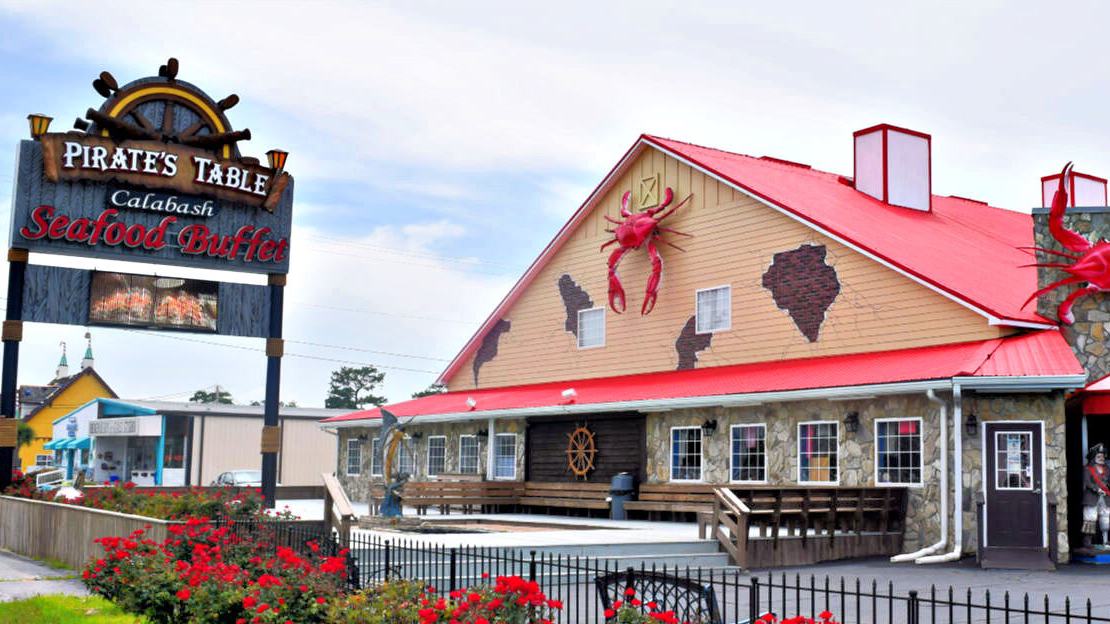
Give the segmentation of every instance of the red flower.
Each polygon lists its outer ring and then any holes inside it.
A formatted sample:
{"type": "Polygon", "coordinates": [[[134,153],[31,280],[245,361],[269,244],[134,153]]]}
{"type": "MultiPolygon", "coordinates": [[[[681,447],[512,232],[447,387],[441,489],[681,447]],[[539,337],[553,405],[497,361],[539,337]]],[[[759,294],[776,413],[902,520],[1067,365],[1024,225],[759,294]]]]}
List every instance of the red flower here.
{"type": "Polygon", "coordinates": [[[612,609],[607,609],[604,611],[604,615],[606,618],[610,618],[614,616],[615,616],[616,612],[612,609]]]}
{"type": "Polygon", "coordinates": [[[635,591],[633,588],[629,587],[624,592],[625,596],[633,596],[635,595],[635,591]]]}
{"type": "Polygon", "coordinates": [[[182,601],[187,601],[190,597],[190,589],[184,588],[175,593],[177,598],[182,601]]]}

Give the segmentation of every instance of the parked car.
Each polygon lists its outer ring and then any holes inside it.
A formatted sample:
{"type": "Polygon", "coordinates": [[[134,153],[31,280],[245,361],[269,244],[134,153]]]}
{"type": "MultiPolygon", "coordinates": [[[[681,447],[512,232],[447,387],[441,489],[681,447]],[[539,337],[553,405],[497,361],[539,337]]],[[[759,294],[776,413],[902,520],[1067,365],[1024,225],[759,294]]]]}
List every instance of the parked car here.
{"type": "Polygon", "coordinates": [[[232,486],[261,487],[262,483],[262,475],[260,470],[235,470],[222,473],[212,482],[211,486],[232,486]]]}

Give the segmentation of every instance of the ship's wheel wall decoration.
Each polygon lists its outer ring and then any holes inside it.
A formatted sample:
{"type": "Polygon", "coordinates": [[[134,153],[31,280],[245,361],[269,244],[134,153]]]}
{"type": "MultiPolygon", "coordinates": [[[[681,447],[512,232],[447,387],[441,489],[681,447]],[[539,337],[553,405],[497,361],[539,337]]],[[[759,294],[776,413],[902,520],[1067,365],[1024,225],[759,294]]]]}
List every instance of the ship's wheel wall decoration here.
{"type": "Polygon", "coordinates": [[[574,474],[576,478],[585,480],[594,469],[594,458],[597,452],[593,432],[585,425],[578,425],[568,436],[568,447],[566,451],[568,459],[568,469],[574,474]]]}
{"type": "Polygon", "coordinates": [[[120,87],[112,75],[105,70],[93,83],[94,89],[107,99],[98,110],[90,109],[86,112],[87,121],[78,118],[75,127],[88,133],[118,139],[153,140],[184,145],[208,151],[227,159],[241,159],[236,141],[251,139],[250,129],[234,131],[224,112],[239,103],[238,95],[233,94],[217,102],[194,85],[177,79],[178,61],[172,58],[158,70],[158,76],[139,79],[120,87]]]}

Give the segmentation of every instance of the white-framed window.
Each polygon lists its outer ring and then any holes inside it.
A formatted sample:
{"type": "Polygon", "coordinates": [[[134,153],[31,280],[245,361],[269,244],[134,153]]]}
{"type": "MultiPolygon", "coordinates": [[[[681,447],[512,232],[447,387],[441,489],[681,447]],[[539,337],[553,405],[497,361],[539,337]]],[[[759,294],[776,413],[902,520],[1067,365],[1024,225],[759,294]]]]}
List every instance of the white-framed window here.
{"type": "Polygon", "coordinates": [[[605,307],[597,307],[586,310],[579,310],[578,315],[578,349],[584,349],[605,346],[605,307]]]}
{"type": "Polygon", "coordinates": [[[838,460],[838,422],[832,421],[798,423],[798,482],[803,484],[810,483],[839,483],[838,460]]]}
{"type": "Polygon", "coordinates": [[[458,472],[464,474],[479,474],[479,445],[476,435],[460,435],[459,440],[459,463],[458,472]]]}
{"type": "Polygon", "coordinates": [[[752,424],[748,425],[733,425],[730,429],[731,452],[730,477],[731,482],[750,483],[763,483],[767,482],[766,457],[766,428],[764,424],[752,424]]]}
{"type": "Polygon", "coordinates": [[[699,290],[696,293],[696,333],[700,334],[728,330],[731,325],[731,285],[699,290]]]}
{"type": "Polygon", "coordinates": [[[446,436],[429,436],[428,440],[427,459],[427,476],[433,476],[445,472],[446,454],[446,436]]]}
{"type": "Polygon", "coordinates": [[[347,476],[356,476],[360,474],[361,470],[361,441],[355,438],[347,439],[347,459],[346,472],[347,476]]]}
{"type": "Polygon", "coordinates": [[[371,466],[371,476],[382,476],[383,470],[382,463],[384,459],[381,453],[381,443],[380,438],[376,437],[372,439],[371,446],[372,457],[371,466]]]}
{"type": "Polygon", "coordinates": [[[702,429],[698,426],[671,428],[671,466],[670,475],[672,481],[702,481],[702,429]]]}
{"type": "Polygon", "coordinates": [[[512,433],[498,433],[495,437],[495,478],[504,479],[515,479],[516,475],[516,434],[512,433]]]}
{"type": "Polygon", "coordinates": [[[1027,431],[1000,431],[995,433],[995,487],[999,490],[1033,490],[1032,462],[1032,433],[1027,431]]]}
{"type": "Polygon", "coordinates": [[[35,457],[35,466],[54,466],[54,456],[51,454],[37,454],[35,457]]]}
{"type": "Polygon", "coordinates": [[[909,419],[876,419],[875,424],[875,459],[876,471],[875,482],[877,486],[896,485],[923,486],[922,467],[922,421],[919,417],[909,419]]]}

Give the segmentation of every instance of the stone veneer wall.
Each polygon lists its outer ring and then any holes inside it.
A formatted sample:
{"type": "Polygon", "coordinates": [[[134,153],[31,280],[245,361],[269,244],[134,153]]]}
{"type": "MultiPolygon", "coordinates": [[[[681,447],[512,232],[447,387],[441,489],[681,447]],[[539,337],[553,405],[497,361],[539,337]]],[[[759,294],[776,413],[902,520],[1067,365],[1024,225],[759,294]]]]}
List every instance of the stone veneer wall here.
{"type": "MultiPolygon", "coordinates": [[[[981,423],[992,420],[1040,420],[1044,422],[1045,463],[1046,481],[1043,485],[1045,492],[1055,494],[1057,500],[1058,558],[1060,562],[1068,562],[1070,549],[1068,538],[1068,506],[1065,401],[1062,393],[1058,391],[1049,394],[1008,395],[986,394],[965,394],[963,404],[965,416],[969,411],[975,413],[981,423]]],[[[964,456],[964,538],[965,552],[977,548],[976,511],[973,493],[985,492],[981,467],[983,463],[982,450],[983,438],[981,432],[969,440],[965,433],[964,456]]]]}
{"type": "MultiPolygon", "coordinates": [[[[1103,292],[1079,298],[1072,309],[1075,320],[1074,324],[1061,326],[1062,333],[1088,375],[1088,382],[1110,374],[1110,353],[1105,342],[1110,336],[1110,297],[1103,292]]],[[[1110,208],[1104,207],[1086,208],[1070,208],[1064,218],[1064,226],[1078,232],[1090,240],[1110,239],[1110,208]]],[[[1049,233],[1047,209],[1034,209],[1033,217],[1035,246],[1075,254],[1060,245],[1049,233]]],[[[1058,306],[1069,294],[1085,284],[1073,284],[1058,288],[1039,297],[1036,308],[1038,313],[1050,319],[1057,319],[1058,306]]],[[[1070,276],[1062,270],[1053,268],[1038,268],[1038,289],[1070,276]]],[[[1036,252],[1036,263],[1062,262],[1069,263],[1073,261],[1041,252],[1036,252]]]]}
{"type": "MultiPolygon", "coordinates": [[[[908,487],[905,545],[907,552],[933,544],[940,538],[940,491],[939,406],[929,402],[923,393],[834,402],[824,400],[774,403],[745,407],[702,408],[647,414],[648,481],[656,484],[669,481],[670,427],[699,425],[709,418],[718,420],[715,434],[703,438],[703,480],[708,483],[725,483],[729,478],[731,424],[766,424],[768,485],[787,486],[797,485],[797,426],[804,421],[838,421],[838,444],[839,486],[875,486],[874,420],[885,418],[921,418],[923,438],[923,486],[908,487]],[[843,424],[844,415],[858,411],[860,424],[856,433],[848,434],[843,424]]],[[[969,397],[964,393],[964,417],[970,408],[981,420],[1045,420],[1046,435],[1048,490],[1057,494],[1059,527],[1067,527],[1065,436],[1063,395],[989,395],[969,397]]],[[[969,438],[964,433],[964,552],[976,551],[975,508],[971,492],[980,491],[982,483],[980,436],[969,438]]],[[[953,462],[952,410],[949,406],[949,459],[953,462]]],[[[1067,560],[1067,534],[1060,536],[1060,560],[1067,560]]],[[[950,521],[949,545],[953,542],[954,523],[950,521]]],[[[949,494],[949,511],[954,510],[954,502],[949,494]]],[[[950,392],[940,396],[950,401],[950,392]]]]}
{"type": "MultiPolygon", "coordinates": [[[[370,483],[382,483],[382,476],[371,477],[371,440],[379,435],[380,429],[376,427],[353,427],[339,429],[339,446],[337,468],[338,478],[351,501],[368,502],[370,483]],[[347,440],[366,434],[367,440],[362,443],[361,470],[359,475],[351,476],[346,475],[347,459],[347,440]]],[[[405,427],[407,434],[422,433],[423,437],[418,440],[408,440],[415,455],[415,473],[411,478],[414,482],[427,480],[427,465],[428,437],[433,436],[446,436],[445,473],[456,473],[459,469],[459,437],[476,433],[479,429],[486,430],[489,421],[483,420],[460,422],[416,424],[405,427]]],[[[504,420],[496,422],[495,433],[516,433],[516,480],[524,480],[524,462],[525,422],[518,420],[504,420]]],[[[488,439],[479,437],[479,474],[484,476],[486,472],[488,439]]]]}

